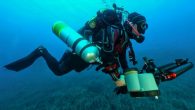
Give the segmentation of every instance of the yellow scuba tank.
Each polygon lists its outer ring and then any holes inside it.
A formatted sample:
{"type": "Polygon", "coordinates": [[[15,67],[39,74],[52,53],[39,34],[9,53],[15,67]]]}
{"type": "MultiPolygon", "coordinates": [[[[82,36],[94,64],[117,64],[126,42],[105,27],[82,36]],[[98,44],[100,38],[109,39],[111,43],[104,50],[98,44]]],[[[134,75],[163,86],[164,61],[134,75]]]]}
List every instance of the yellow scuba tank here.
{"type": "Polygon", "coordinates": [[[82,59],[87,62],[90,63],[98,62],[101,63],[100,59],[99,58],[99,51],[97,47],[89,42],[89,41],[84,38],[79,34],[76,32],[66,24],[60,21],[58,22],[57,22],[53,25],[53,29],[52,27],[54,33],[64,42],[71,48],[72,48],[75,53],[80,56],[81,56],[82,59]]]}

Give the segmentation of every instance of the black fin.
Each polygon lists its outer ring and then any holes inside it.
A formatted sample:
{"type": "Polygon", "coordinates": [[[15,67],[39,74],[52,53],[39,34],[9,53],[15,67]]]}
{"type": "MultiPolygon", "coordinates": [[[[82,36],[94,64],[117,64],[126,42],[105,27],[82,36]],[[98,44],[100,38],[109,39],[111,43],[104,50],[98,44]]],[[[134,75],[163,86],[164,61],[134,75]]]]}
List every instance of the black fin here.
{"type": "Polygon", "coordinates": [[[23,58],[21,59],[6,65],[4,67],[10,70],[17,71],[19,71],[31,65],[34,61],[25,57],[26,58],[23,58]]]}
{"type": "Polygon", "coordinates": [[[36,49],[30,54],[25,57],[11,63],[4,66],[5,68],[9,70],[16,71],[16,72],[24,69],[28,67],[33,64],[33,63],[38,57],[42,55],[41,51],[42,53],[41,49],[43,49],[44,48],[38,48],[36,49]]]}

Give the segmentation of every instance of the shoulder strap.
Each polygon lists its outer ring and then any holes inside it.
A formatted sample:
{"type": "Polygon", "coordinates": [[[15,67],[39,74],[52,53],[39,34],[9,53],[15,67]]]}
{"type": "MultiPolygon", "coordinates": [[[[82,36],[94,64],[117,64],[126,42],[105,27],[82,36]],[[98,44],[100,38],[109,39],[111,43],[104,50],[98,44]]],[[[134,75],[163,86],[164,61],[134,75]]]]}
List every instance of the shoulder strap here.
{"type": "Polygon", "coordinates": [[[130,60],[133,64],[133,65],[137,64],[137,62],[135,54],[132,43],[128,38],[128,36],[126,32],[125,33],[125,41],[128,40],[129,48],[130,48],[129,55],[130,60]]]}

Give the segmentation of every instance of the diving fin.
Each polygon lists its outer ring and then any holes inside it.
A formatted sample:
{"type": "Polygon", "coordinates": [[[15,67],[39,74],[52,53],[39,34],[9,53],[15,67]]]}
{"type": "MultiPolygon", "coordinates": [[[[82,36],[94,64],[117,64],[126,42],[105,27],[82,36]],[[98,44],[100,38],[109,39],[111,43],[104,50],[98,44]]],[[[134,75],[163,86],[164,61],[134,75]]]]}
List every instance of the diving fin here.
{"type": "Polygon", "coordinates": [[[9,70],[16,71],[16,72],[22,70],[27,67],[31,65],[34,61],[29,59],[26,57],[23,58],[9,64],[5,65],[4,67],[9,70]]]}
{"type": "Polygon", "coordinates": [[[43,49],[46,49],[44,48],[40,47],[36,49],[31,53],[25,57],[11,63],[4,66],[6,69],[18,72],[19,71],[24,69],[28,67],[33,64],[33,63],[36,59],[42,55],[43,49]]]}

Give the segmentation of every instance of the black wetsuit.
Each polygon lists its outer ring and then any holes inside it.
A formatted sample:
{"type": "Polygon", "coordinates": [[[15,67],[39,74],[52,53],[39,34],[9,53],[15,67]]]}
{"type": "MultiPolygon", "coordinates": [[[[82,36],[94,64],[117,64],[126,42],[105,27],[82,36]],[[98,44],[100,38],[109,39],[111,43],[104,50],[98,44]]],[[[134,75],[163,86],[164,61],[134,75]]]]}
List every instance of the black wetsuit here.
{"type": "MultiPolygon", "coordinates": [[[[114,64],[117,64],[116,70],[121,65],[122,69],[124,70],[128,68],[126,58],[126,49],[129,45],[129,41],[125,34],[125,33],[122,29],[121,21],[118,16],[116,12],[113,10],[105,10],[103,11],[98,11],[97,16],[86,23],[84,27],[79,30],[78,33],[79,33],[87,39],[90,39],[90,36],[92,36],[92,42],[96,44],[100,47],[105,49],[101,49],[100,53],[103,63],[103,65],[98,65],[100,66],[96,69],[98,70],[102,67],[107,67],[114,64]],[[114,27],[112,26],[110,25],[114,25],[114,27]]],[[[72,70],[79,72],[83,70],[89,66],[90,64],[81,59],[80,57],[72,52],[67,50],[62,57],[60,61],[58,61],[48,52],[46,48],[42,47],[39,47],[29,55],[15,62],[9,64],[5,66],[8,69],[16,71],[19,71],[27,67],[33,63],[37,58],[41,56],[46,60],[47,64],[54,74],[59,75],[63,75],[71,71],[72,70]]],[[[115,76],[111,75],[114,80],[119,76],[113,75],[115,76]]],[[[109,74],[113,74],[113,72],[108,72],[109,74]]],[[[103,71],[106,72],[108,71],[103,71]]]]}

